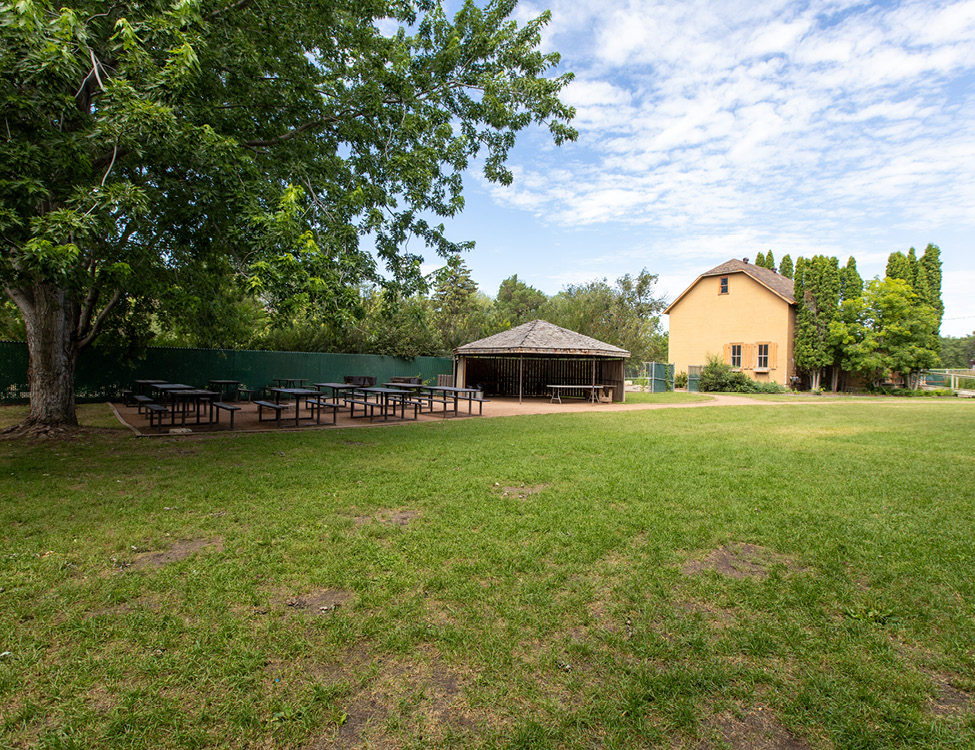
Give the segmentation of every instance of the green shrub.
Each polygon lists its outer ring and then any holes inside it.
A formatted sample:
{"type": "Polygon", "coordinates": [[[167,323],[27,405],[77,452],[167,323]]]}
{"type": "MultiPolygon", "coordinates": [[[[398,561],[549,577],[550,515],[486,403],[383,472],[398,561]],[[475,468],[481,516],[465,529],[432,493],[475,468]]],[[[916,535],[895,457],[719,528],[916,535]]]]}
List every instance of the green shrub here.
{"type": "Polygon", "coordinates": [[[674,388],[686,388],[688,384],[688,374],[682,370],[681,372],[676,373],[674,380],[674,388]]]}
{"type": "Polygon", "coordinates": [[[924,397],[953,397],[957,394],[949,388],[936,389],[932,390],[916,390],[901,388],[887,388],[882,387],[871,390],[871,392],[880,395],[911,398],[924,397]]]}
{"type": "Polygon", "coordinates": [[[736,372],[727,364],[723,362],[716,355],[708,358],[708,363],[702,368],[700,380],[700,391],[705,392],[715,392],[719,391],[745,393],[782,393],[784,388],[773,382],[766,383],[755,381],[742,372],[736,372]]]}

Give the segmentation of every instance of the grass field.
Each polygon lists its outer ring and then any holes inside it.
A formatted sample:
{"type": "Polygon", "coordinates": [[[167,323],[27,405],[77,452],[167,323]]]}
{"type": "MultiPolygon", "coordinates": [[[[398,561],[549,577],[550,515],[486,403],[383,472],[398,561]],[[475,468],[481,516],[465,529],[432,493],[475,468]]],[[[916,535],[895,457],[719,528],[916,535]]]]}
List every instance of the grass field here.
{"type": "MultiPolygon", "coordinates": [[[[964,401],[876,400],[829,404],[785,404],[451,421],[384,428],[140,440],[113,426],[105,407],[84,407],[83,419],[95,428],[66,443],[0,442],[0,744],[18,748],[857,748],[975,748],[975,406],[964,401]]],[[[0,425],[17,421],[17,410],[2,409],[0,425]]]]}

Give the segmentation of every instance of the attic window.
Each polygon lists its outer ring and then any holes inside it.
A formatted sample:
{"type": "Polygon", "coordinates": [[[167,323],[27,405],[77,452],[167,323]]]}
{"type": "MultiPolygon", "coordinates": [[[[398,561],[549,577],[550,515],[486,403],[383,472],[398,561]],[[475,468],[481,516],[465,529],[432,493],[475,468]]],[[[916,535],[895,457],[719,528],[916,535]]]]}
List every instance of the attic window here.
{"type": "Polygon", "coordinates": [[[719,294],[729,294],[729,279],[727,276],[719,277],[719,294]]]}

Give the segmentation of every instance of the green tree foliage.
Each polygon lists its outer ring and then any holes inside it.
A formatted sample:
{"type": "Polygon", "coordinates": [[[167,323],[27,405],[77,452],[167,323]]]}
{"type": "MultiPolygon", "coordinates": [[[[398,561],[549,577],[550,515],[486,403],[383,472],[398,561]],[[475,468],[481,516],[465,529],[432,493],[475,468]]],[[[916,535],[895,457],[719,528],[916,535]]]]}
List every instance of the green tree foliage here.
{"type": "Polygon", "coordinates": [[[843,301],[855,299],[861,296],[863,292],[863,280],[858,272],[855,259],[851,256],[846,265],[840,272],[840,296],[841,302],[843,301]]]}
{"type": "Polygon", "coordinates": [[[374,256],[405,295],[422,286],[418,256],[403,249],[411,236],[446,256],[459,250],[428,217],[454,215],[463,208],[463,175],[477,157],[488,180],[508,185],[513,177],[504,163],[518,133],[534,123],[547,127],[557,145],[576,136],[558,94],[572,76],[549,76],[559,55],[538,51],[547,13],[519,28],[510,18],[517,0],[491,0],[482,8],[467,0],[451,21],[434,0],[280,0],[276,2],[205,0],[50,3],[41,0],[0,4],[0,59],[5,81],[0,97],[6,137],[0,142],[0,232],[3,236],[0,282],[23,314],[31,357],[31,413],[24,427],[74,424],[73,372],[76,356],[115,318],[139,311],[133,300],[154,299],[174,317],[189,299],[192,315],[213,301],[255,295],[273,315],[292,316],[307,304],[320,305],[324,315],[354,318],[352,300],[361,281],[380,278],[374,256]],[[239,289],[201,281],[230,274],[239,289]],[[367,233],[376,256],[358,242],[367,233]],[[383,33],[391,20],[401,27],[395,34],[383,33]]]}
{"type": "Polygon", "coordinates": [[[794,275],[794,266],[790,254],[785,254],[779,264],[779,273],[787,278],[793,279],[794,275]]]}
{"type": "Polygon", "coordinates": [[[765,257],[765,267],[770,270],[776,270],[776,267],[772,250],[770,248],[765,257]]]}
{"type": "Polygon", "coordinates": [[[842,363],[845,369],[859,373],[877,386],[890,372],[900,374],[908,387],[916,387],[918,374],[922,369],[934,366],[938,360],[938,341],[935,328],[937,315],[934,309],[920,300],[906,279],[888,277],[884,279],[868,281],[864,296],[844,302],[844,312],[832,325],[835,338],[842,343],[842,363]]]}
{"type": "Polygon", "coordinates": [[[835,364],[839,358],[835,340],[830,335],[830,325],[837,316],[839,309],[840,277],[837,259],[824,256],[816,256],[808,261],[801,258],[797,264],[794,292],[797,304],[794,355],[796,366],[808,374],[811,388],[815,390],[821,388],[821,377],[824,369],[835,364]]]}
{"type": "Polygon", "coordinates": [[[21,341],[25,340],[26,333],[22,317],[19,310],[13,302],[9,300],[4,300],[0,302],[0,340],[21,341]]]}
{"type": "Polygon", "coordinates": [[[644,269],[635,278],[628,274],[619,278],[613,287],[605,279],[582,285],[572,285],[547,300],[540,313],[540,317],[554,324],[629,350],[633,362],[657,361],[665,363],[667,356],[667,340],[660,327],[660,314],[666,306],[664,298],[655,295],[655,287],[658,277],[644,269]]]}
{"type": "Polygon", "coordinates": [[[754,265],[761,267],[767,267],[766,262],[765,255],[761,252],[757,252],[754,262],[754,265]]]}
{"type": "Polygon", "coordinates": [[[512,327],[525,323],[538,317],[538,312],[547,300],[547,296],[542,292],[530,286],[519,280],[516,274],[501,282],[496,299],[497,310],[500,317],[512,327]]]}
{"type": "Polygon", "coordinates": [[[447,265],[435,272],[435,289],[432,297],[434,326],[438,330],[443,347],[448,351],[478,338],[478,334],[482,329],[482,319],[480,315],[484,308],[483,301],[479,299],[478,287],[471,277],[470,271],[459,255],[449,257],[447,265]]]}
{"type": "Polygon", "coordinates": [[[970,369],[972,360],[975,360],[975,332],[974,334],[964,337],[940,337],[940,359],[943,367],[953,369],[970,369]]]}
{"type": "MultiPolygon", "coordinates": [[[[914,286],[916,273],[911,266],[911,262],[904,253],[897,251],[889,255],[885,273],[886,278],[898,279],[905,280],[913,290],[914,286]]],[[[914,255],[914,250],[912,247],[910,253],[914,255]]]]}
{"type": "Polygon", "coordinates": [[[923,278],[923,283],[919,282],[920,288],[916,289],[926,304],[930,305],[936,312],[939,331],[943,317],[944,309],[942,298],[942,264],[940,258],[940,250],[938,246],[929,243],[919,261],[919,270],[918,274],[919,280],[923,278]]]}

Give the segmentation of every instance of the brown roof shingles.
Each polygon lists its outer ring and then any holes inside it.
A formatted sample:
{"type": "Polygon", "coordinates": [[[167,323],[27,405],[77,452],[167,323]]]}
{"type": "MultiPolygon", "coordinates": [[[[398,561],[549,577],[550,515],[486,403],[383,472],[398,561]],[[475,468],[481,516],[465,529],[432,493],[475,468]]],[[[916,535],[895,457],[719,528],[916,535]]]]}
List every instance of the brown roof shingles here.
{"type": "Polygon", "coordinates": [[[462,346],[454,350],[458,355],[527,353],[534,354],[574,354],[616,357],[629,357],[630,353],[623,349],[587,336],[560,327],[543,320],[534,320],[511,329],[462,346]]]}
{"type": "Polygon", "coordinates": [[[732,259],[700,275],[688,288],[672,302],[664,312],[669,313],[670,309],[702,278],[726,275],[740,272],[746,274],[782,298],[790,304],[795,304],[794,293],[794,281],[774,271],[740,260],[732,259]]]}

